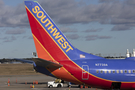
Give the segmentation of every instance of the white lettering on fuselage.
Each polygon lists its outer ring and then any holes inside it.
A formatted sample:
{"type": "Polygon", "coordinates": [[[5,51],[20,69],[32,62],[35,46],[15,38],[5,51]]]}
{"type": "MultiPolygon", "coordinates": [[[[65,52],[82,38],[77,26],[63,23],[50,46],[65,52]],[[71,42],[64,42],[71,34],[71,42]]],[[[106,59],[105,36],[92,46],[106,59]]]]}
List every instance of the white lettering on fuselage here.
{"type": "Polygon", "coordinates": [[[95,66],[108,66],[108,64],[104,63],[95,63],[95,66]]]}

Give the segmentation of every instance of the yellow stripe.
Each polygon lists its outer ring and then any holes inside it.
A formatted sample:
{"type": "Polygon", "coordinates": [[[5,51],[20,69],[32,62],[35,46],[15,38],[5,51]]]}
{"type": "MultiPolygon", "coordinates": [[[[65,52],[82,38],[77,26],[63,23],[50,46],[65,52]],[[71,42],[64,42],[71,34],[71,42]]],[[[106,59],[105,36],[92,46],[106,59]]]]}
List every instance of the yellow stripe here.
{"type": "Polygon", "coordinates": [[[76,78],[72,75],[70,74],[72,73],[70,73],[63,67],[64,70],[68,72],[74,79],[83,84],[83,83],[76,78]]]}
{"type": "MultiPolygon", "coordinates": [[[[41,24],[31,12],[27,7],[28,6],[24,6],[28,9],[26,10],[29,10],[29,11],[38,22],[42,27],[43,28],[44,28],[44,31],[47,32],[48,36],[49,35],[56,44],[61,50],[70,61],[71,61],[82,70],[83,70],[83,69],[69,58],[65,53],[59,46],[56,42],[50,35],[51,34],[48,34],[48,33],[45,29],[41,24]]],[[[118,81],[113,81],[104,79],[96,76],[90,73],[89,72],[90,75],[96,78],[107,81],[112,82],[116,82],[118,81]]],[[[44,48],[45,52],[46,50],[40,42],[38,40],[39,44],[44,48]]],[[[121,82],[124,83],[135,83],[135,82],[121,82]]],[[[72,75],[70,76],[73,76],[77,81],[82,82],[77,79],[72,75]]],[[[51,57],[52,59],[52,56],[47,52],[51,57]]],[[[64,69],[69,73],[65,68],[64,69]]],[[[35,37],[35,36],[34,35],[34,37],[35,37]]],[[[37,38],[36,39],[37,41],[37,38]]],[[[53,60],[54,60],[54,59],[53,58],[53,60]]],[[[56,61],[56,60],[55,59],[55,61],[56,61]]]]}
{"type": "Polygon", "coordinates": [[[51,36],[42,25],[33,14],[34,13],[31,13],[31,11],[26,7],[28,6],[25,6],[28,10],[29,11],[37,21],[41,26],[44,30],[46,32],[47,32],[47,33],[50,37],[60,49],[65,55],[65,57],[66,55],[68,59],[71,60],[60,47],[56,42],[51,36]]]}
{"type": "MultiPolygon", "coordinates": [[[[33,36],[41,46],[49,55],[55,62],[56,60],[53,59],[53,58],[49,53],[39,41],[35,36],[36,35],[32,34],[33,36]]],[[[62,67],[66,72],[70,74],[73,78],[79,82],[82,83],[82,82],[77,79],[72,75],[71,74],[72,73],[70,73],[63,67],[62,67]]],[[[47,70],[51,72],[50,70],[46,68],[47,70]]],[[[52,74],[56,77],[53,73],[52,74]]],[[[59,62],[57,62],[57,63],[58,63],[59,62]]]]}
{"type": "MultiPolygon", "coordinates": [[[[33,36],[36,40],[41,46],[49,55],[52,59],[52,60],[56,61],[54,59],[44,47],[40,42],[35,36],[36,35],[32,34],[33,36]]],[[[58,63],[58,62],[57,61],[57,63],[58,63]]]]}
{"type": "MultiPolygon", "coordinates": [[[[46,32],[47,32],[47,33],[52,39],[56,44],[62,51],[67,57],[68,59],[72,61],[65,53],[54,40],[48,33],[42,25],[40,23],[36,18],[27,7],[25,4],[25,7],[31,14],[37,21],[41,26],[44,30],[46,32]]],[[[74,79],[82,83],[81,81],[80,81],[72,75],[70,74],[74,79]]],[[[69,72],[63,67],[66,71],[66,72],[71,73],[69,72]]],[[[40,43],[39,40],[38,42],[40,43]]],[[[42,43],[41,45],[43,46],[42,43]]],[[[53,58],[53,60],[54,60],[54,59],[53,58]]],[[[56,60],[55,59],[55,61],[56,61],[56,60]]],[[[53,73],[52,72],[52,74],[53,74],[53,73]]]]}

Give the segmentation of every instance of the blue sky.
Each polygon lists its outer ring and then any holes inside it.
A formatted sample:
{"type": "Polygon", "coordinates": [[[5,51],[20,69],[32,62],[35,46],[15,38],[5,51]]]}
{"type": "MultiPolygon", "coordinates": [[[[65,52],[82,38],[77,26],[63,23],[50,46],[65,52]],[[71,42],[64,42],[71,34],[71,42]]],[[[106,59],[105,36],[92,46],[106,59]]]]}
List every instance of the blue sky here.
{"type": "MultiPolygon", "coordinates": [[[[134,12],[135,4],[135,0],[37,0],[50,16],[54,21],[60,29],[66,36],[71,43],[77,48],[83,51],[90,53],[97,54],[101,53],[101,55],[117,55],[117,56],[126,54],[126,49],[129,49],[131,53],[133,48],[135,48],[135,29],[135,10],[134,12]]],[[[0,58],[29,58],[33,57],[31,53],[36,51],[33,40],[25,9],[25,7],[23,1],[25,0],[0,0],[0,52],[0,58]]]]}

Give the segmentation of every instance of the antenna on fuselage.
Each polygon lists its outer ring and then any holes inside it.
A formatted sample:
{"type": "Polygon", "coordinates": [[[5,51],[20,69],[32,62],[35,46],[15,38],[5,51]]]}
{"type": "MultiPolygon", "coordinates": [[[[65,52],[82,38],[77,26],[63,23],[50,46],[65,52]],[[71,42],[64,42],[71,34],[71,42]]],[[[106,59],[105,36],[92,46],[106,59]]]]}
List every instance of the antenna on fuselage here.
{"type": "Polygon", "coordinates": [[[127,58],[130,57],[130,54],[128,49],[127,48],[126,56],[127,58]]]}

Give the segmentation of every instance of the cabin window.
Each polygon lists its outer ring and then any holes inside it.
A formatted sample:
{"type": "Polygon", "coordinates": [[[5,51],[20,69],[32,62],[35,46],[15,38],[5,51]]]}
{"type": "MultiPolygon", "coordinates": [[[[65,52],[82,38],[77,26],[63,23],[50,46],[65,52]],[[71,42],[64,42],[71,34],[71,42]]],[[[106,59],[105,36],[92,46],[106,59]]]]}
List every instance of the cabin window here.
{"type": "Polygon", "coordinates": [[[111,73],[111,70],[108,70],[108,73],[111,73]]]}
{"type": "Polygon", "coordinates": [[[119,73],[119,70],[116,70],[117,73],[119,73]]]}
{"type": "Polygon", "coordinates": [[[115,70],[111,71],[114,73],[115,73],[115,70]]]}
{"type": "Polygon", "coordinates": [[[99,71],[102,73],[103,73],[103,70],[99,71]]]}
{"type": "Polygon", "coordinates": [[[96,73],[99,73],[99,70],[96,70],[96,73]]]}
{"type": "Polygon", "coordinates": [[[127,70],[123,71],[126,73],[127,73],[127,70]]]}
{"type": "MultiPolygon", "coordinates": [[[[111,73],[111,70],[100,70],[100,73],[104,73],[102,72],[106,73],[109,72],[107,73],[111,73]]],[[[123,73],[123,70],[116,70],[116,73],[123,73]]],[[[131,70],[124,70],[124,73],[131,73],[131,70]]],[[[99,70],[96,70],[96,73],[99,73],[99,70]]],[[[115,73],[115,70],[112,70],[112,73],[115,73]]],[[[132,73],[135,73],[135,70],[132,70],[132,73]]]]}
{"type": "Polygon", "coordinates": [[[128,73],[131,73],[131,70],[128,70],[128,73]]]}
{"type": "Polygon", "coordinates": [[[123,73],[123,70],[120,70],[120,73],[123,73]]]}
{"type": "Polygon", "coordinates": [[[134,73],[135,73],[135,70],[131,71],[134,73]]]}
{"type": "Polygon", "coordinates": [[[107,73],[107,70],[105,70],[104,73],[107,73]]]}

